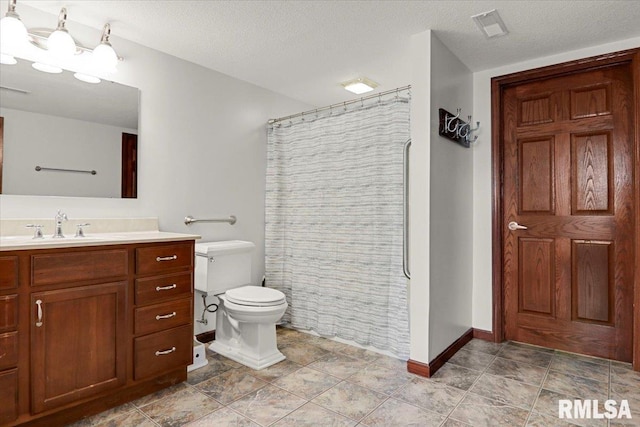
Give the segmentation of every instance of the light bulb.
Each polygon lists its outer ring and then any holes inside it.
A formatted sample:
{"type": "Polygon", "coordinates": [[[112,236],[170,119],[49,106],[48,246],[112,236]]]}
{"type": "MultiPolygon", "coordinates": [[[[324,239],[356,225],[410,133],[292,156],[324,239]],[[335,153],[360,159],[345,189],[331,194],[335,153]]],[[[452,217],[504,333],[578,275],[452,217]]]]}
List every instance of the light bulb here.
{"type": "Polygon", "coordinates": [[[18,48],[27,41],[27,29],[20,19],[13,16],[5,16],[0,21],[0,49],[4,52],[10,52],[18,48]]]}
{"type": "Polygon", "coordinates": [[[56,56],[63,57],[68,57],[74,55],[76,52],[76,45],[73,39],[66,30],[62,29],[58,29],[51,33],[47,40],[47,48],[50,52],[56,56]]]}
{"type": "Polygon", "coordinates": [[[116,69],[118,62],[118,57],[115,51],[109,43],[105,43],[103,42],[96,47],[93,51],[93,61],[94,65],[98,70],[108,72],[112,72],[116,69]]]}

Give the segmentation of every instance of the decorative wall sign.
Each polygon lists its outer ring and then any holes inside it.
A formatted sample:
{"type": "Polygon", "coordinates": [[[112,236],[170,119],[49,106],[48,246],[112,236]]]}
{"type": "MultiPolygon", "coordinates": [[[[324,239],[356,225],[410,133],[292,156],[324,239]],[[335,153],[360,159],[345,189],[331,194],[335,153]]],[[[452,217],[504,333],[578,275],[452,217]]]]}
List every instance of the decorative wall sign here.
{"type": "Polygon", "coordinates": [[[476,122],[476,128],[471,128],[471,122],[472,116],[468,115],[468,123],[459,118],[461,111],[460,107],[456,110],[458,114],[454,115],[441,108],[439,110],[439,135],[449,139],[467,148],[469,148],[471,144],[477,140],[478,136],[472,137],[472,133],[478,130],[481,122],[476,122]]]}

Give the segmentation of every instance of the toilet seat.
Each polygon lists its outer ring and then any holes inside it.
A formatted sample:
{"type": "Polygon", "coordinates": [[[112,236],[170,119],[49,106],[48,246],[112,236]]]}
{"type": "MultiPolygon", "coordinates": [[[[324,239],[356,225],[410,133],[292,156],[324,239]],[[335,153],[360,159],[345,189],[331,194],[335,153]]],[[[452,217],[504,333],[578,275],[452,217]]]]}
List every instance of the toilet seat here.
{"type": "Polygon", "coordinates": [[[282,304],[286,301],[285,296],[283,293],[277,290],[269,288],[250,285],[228,290],[225,294],[225,299],[232,303],[245,306],[262,307],[278,306],[282,304]]]}

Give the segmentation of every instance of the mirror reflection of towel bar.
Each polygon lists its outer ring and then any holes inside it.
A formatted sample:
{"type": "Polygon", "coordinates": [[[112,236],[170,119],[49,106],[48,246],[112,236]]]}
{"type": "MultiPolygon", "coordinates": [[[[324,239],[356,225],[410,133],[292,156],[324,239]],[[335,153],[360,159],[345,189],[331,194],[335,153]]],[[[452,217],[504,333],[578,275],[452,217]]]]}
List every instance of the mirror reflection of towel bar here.
{"type": "Polygon", "coordinates": [[[189,225],[196,222],[206,222],[223,223],[225,222],[231,224],[229,225],[233,225],[235,224],[237,220],[236,216],[232,215],[227,218],[205,219],[196,219],[191,216],[189,216],[185,217],[184,224],[189,225]]]}
{"type": "Polygon", "coordinates": [[[70,169],[54,168],[50,168],[46,167],[36,166],[35,169],[37,171],[54,171],[65,172],[80,173],[84,173],[94,175],[98,173],[94,170],[82,170],[70,169]]]}

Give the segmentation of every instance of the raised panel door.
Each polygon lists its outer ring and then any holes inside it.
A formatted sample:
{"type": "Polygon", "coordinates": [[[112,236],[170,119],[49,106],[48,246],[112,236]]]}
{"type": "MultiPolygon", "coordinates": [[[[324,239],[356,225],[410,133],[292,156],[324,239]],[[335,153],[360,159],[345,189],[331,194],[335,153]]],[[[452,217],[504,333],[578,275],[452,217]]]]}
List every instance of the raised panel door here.
{"type": "Polygon", "coordinates": [[[125,363],[126,359],[126,281],[35,293],[31,294],[31,370],[32,412],[37,413],[123,385],[126,379],[125,363]]]}
{"type": "Polygon", "coordinates": [[[555,348],[625,361],[632,361],[633,297],[634,269],[634,198],[633,163],[634,147],[632,73],[628,63],[516,85],[506,89],[503,94],[502,127],[504,156],[503,185],[503,225],[506,231],[503,239],[504,325],[505,338],[555,348]],[[507,229],[509,222],[515,222],[527,229],[507,229]]]}

